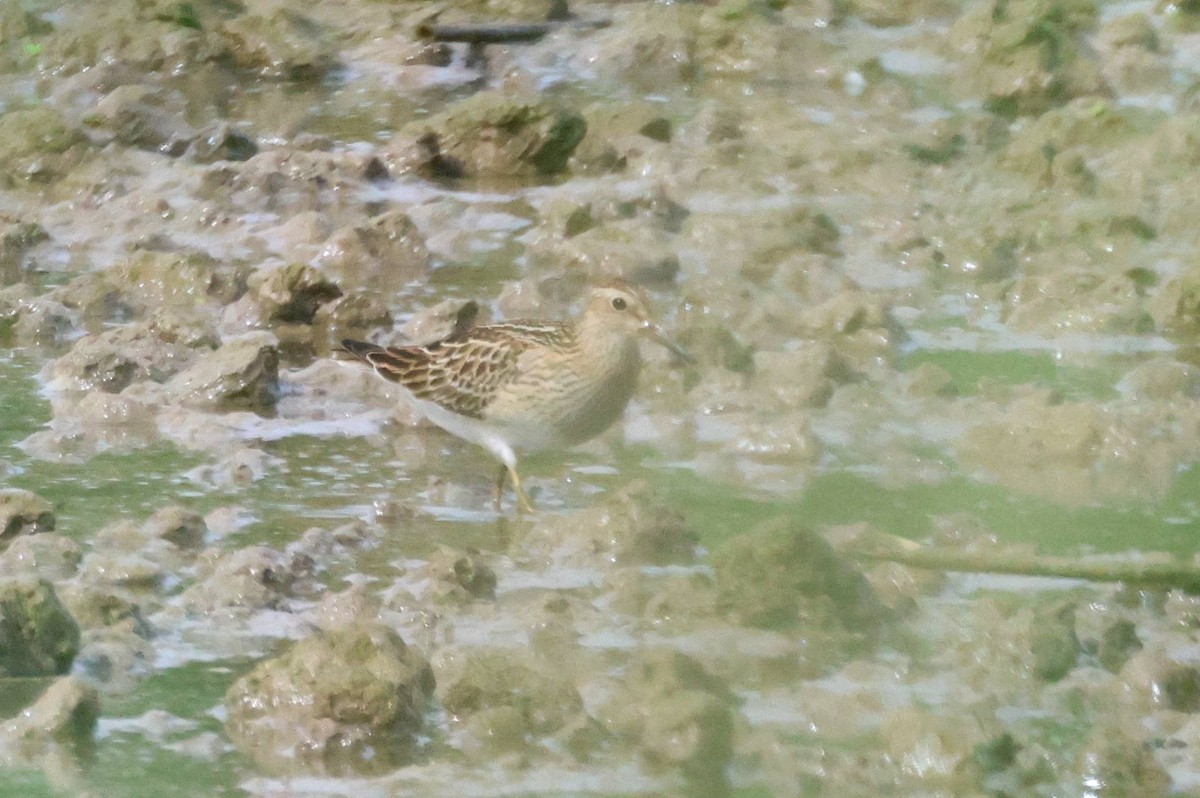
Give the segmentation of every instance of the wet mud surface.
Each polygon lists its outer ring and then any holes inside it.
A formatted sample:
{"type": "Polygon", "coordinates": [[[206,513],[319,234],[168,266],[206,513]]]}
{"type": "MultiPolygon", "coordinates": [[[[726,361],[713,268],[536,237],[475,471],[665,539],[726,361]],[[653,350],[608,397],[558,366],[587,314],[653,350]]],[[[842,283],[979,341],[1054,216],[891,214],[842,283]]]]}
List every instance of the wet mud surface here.
{"type": "Polygon", "coordinates": [[[1198,206],[1200,15],[1190,4],[1068,1],[622,3],[555,6],[523,0],[455,4],[250,0],[63,2],[0,3],[0,762],[0,791],[17,795],[160,795],[188,782],[198,795],[280,795],[1151,795],[1200,792],[1200,603],[1191,591],[1200,518],[1200,287],[1198,206]],[[587,445],[522,461],[539,513],[492,512],[488,455],[420,420],[388,384],[331,356],[343,336],[396,344],[445,336],[477,301],[478,319],[571,316],[589,284],[618,275],[640,286],[695,365],[648,347],[640,388],[621,423],[587,445]]]}

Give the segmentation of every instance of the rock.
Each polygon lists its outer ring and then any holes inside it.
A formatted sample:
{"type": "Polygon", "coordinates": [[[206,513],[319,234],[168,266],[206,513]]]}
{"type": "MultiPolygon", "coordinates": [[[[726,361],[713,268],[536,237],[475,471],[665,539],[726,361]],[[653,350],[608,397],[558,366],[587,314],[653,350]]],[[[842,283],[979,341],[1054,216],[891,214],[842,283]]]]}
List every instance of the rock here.
{"type": "Polygon", "coordinates": [[[483,650],[441,649],[434,661],[439,696],[447,710],[460,719],[466,719],[485,711],[494,711],[502,707],[511,707],[520,713],[523,730],[531,734],[546,735],[561,729],[582,711],[583,703],[578,691],[563,668],[552,668],[532,659],[519,650],[483,650]]]}
{"type": "Polygon", "coordinates": [[[92,550],[83,558],[80,570],[82,578],[89,584],[111,587],[122,587],[134,590],[155,590],[162,584],[166,576],[166,571],[163,564],[134,551],[92,550]]]}
{"type": "Polygon", "coordinates": [[[76,317],[64,305],[47,297],[29,298],[18,296],[26,291],[26,286],[22,284],[0,291],[0,330],[7,319],[12,321],[13,335],[18,342],[37,345],[52,345],[67,339],[74,329],[76,317]]]}
{"type": "Polygon", "coordinates": [[[463,603],[476,599],[494,599],[497,580],[495,572],[483,561],[478,551],[461,552],[441,545],[430,557],[428,562],[421,570],[422,574],[433,581],[435,594],[440,600],[463,603]]]}
{"type": "Polygon", "coordinates": [[[324,304],[317,310],[312,323],[321,329],[327,340],[337,342],[347,337],[362,338],[372,331],[381,328],[390,328],[393,323],[391,313],[376,291],[359,290],[324,304]]]}
{"type": "Polygon", "coordinates": [[[1099,794],[1117,796],[1157,796],[1171,794],[1172,777],[1157,760],[1155,750],[1159,745],[1138,736],[1140,729],[1116,720],[1105,720],[1092,729],[1089,737],[1078,753],[1074,774],[1064,774],[1069,783],[1104,785],[1099,794]]]}
{"type": "MultiPolygon", "coordinates": [[[[40,244],[49,240],[49,233],[40,225],[33,222],[14,221],[0,225],[0,286],[18,282],[24,269],[29,251],[40,244]]],[[[0,310],[0,318],[4,314],[0,310]]]]}
{"type": "Polygon", "coordinates": [[[194,481],[217,487],[244,487],[260,480],[270,472],[279,468],[283,462],[280,458],[274,457],[257,448],[244,447],[236,449],[216,462],[199,466],[188,473],[188,477],[194,481]]]}
{"type": "Polygon", "coordinates": [[[1200,368],[1168,357],[1157,357],[1140,363],[1131,369],[1119,383],[1118,388],[1131,399],[1141,402],[1156,401],[1175,401],[1182,398],[1193,399],[1200,398],[1200,368]]]}
{"type": "Polygon", "coordinates": [[[0,186],[11,187],[24,183],[44,183],[56,180],[80,162],[88,150],[87,140],[78,130],[71,128],[59,112],[46,105],[33,108],[9,111],[0,116],[0,186]]]}
{"type": "Polygon", "coordinates": [[[55,680],[36,701],[17,716],[0,724],[0,739],[11,745],[19,746],[25,755],[53,743],[62,743],[79,747],[90,745],[99,714],[99,700],[96,690],[75,676],[64,676],[55,680]]]}
{"type": "MultiPolygon", "coordinates": [[[[748,374],[755,371],[757,356],[752,345],[744,344],[724,325],[704,324],[689,324],[677,330],[676,341],[702,364],[715,366],[737,373],[748,374]]],[[[810,375],[816,358],[799,356],[791,359],[804,361],[804,365],[810,366],[809,373],[798,377],[796,381],[807,384],[811,390],[799,392],[811,398],[819,398],[825,390],[820,381],[806,380],[802,377],[810,375]]]]}
{"type": "Polygon", "coordinates": [[[67,673],[78,651],[80,639],[79,627],[60,602],[52,585],[47,581],[27,576],[0,579],[0,677],[46,676],[67,673]]]}
{"type": "Polygon", "coordinates": [[[196,549],[202,545],[208,530],[203,517],[198,513],[177,505],[172,505],[158,510],[142,525],[143,532],[150,538],[165,540],[179,548],[188,549],[196,549]]]}
{"type": "Polygon", "coordinates": [[[596,224],[569,237],[544,236],[529,248],[528,258],[531,264],[552,274],[566,270],[570,279],[578,282],[599,281],[618,274],[636,283],[648,277],[650,282],[664,282],[661,277],[678,271],[679,265],[672,234],[636,218],[596,224]]]}
{"type": "Polygon", "coordinates": [[[194,70],[207,61],[225,58],[226,45],[214,32],[224,16],[224,10],[212,3],[189,3],[181,5],[133,0],[113,0],[81,13],[65,14],[55,22],[55,34],[44,39],[46,45],[39,59],[39,68],[69,74],[92,70],[101,71],[108,65],[129,66],[137,75],[160,70],[177,74],[194,70]]]}
{"type": "Polygon", "coordinates": [[[54,361],[47,369],[50,385],[57,390],[84,391],[95,389],[109,393],[119,393],[134,383],[143,381],[164,382],[195,360],[195,352],[187,347],[169,343],[160,338],[150,322],[136,322],[95,335],[88,335],[78,340],[66,354],[54,361]]]}
{"type": "Polygon", "coordinates": [[[658,94],[688,86],[695,82],[701,67],[697,58],[697,42],[696,19],[702,13],[700,7],[683,7],[668,9],[653,5],[633,5],[621,10],[620,23],[603,30],[593,32],[574,49],[573,56],[579,69],[590,69],[602,82],[629,87],[639,96],[652,93],[658,94]]]}
{"type": "Polygon", "coordinates": [[[165,386],[169,399],[186,405],[208,409],[227,408],[268,409],[275,404],[278,391],[278,351],[275,336],[268,333],[252,333],[233,340],[203,357],[191,367],[175,376],[165,386]]]}
{"type": "Polygon", "coordinates": [[[0,488],[0,542],[8,542],[19,535],[27,535],[51,531],[55,528],[55,517],[50,503],[44,499],[29,491],[12,488],[0,488]]]}
{"type": "Polygon", "coordinates": [[[633,742],[648,764],[656,767],[679,769],[688,785],[687,795],[706,796],[726,795],[729,788],[727,771],[732,755],[736,700],[726,684],[709,674],[694,660],[676,651],[663,649],[638,650],[628,666],[618,694],[600,709],[600,719],[609,730],[633,742]]]}
{"type": "Polygon", "coordinates": [[[183,109],[180,102],[172,104],[162,90],[143,85],[124,85],[116,88],[98,102],[94,109],[85,116],[84,124],[93,128],[106,130],[114,140],[122,144],[158,151],[174,156],[181,155],[195,138],[195,131],[183,119],[183,109]]]}
{"type": "Polygon", "coordinates": [[[1151,300],[1150,312],[1156,325],[1164,332],[1178,336],[1191,336],[1200,331],[1200,268],[1194,267],[1186,270],[1165,284],[1151,300]]]}
{"type": "Polygon", "coordinates": [[[1150,332],[1154,326],[1151,316],[1146,312],[1142,289],[1129,273],[1107,276],[1089,270],[1060,267],[1050,273],[1020,277],[1010,287],[1001,319],[1014,331],[1034,331],[1049,335],[1071,332],[1141,335],[1150,332]]]}
{"type": "Polygon", "coordinates": [[[281,148],[265,150],[240,163],[225,162],[205,172],[198,193],[217,202],[252,212],[267,211],[283,217],[321,210],[335,209],[346,202],[351,195],[358,196],[366,181],[387,173],[384,167],[373,155],[353,152],[336,153],[281,148]]]}
{"type": "Polygon", "coordinates": [[[1042,679],[1052,682],[1060,680],[1075,666],[1080,649],[1080,644],[1075,631],[1075,606],[1071,601],[1055,606],[1037,609],[1031,633],[1031,651],[1033,655],[1033,670],[1042,679]]]}
{"type": "Polygon", "coordinates": [[[1195,712],[1200,709],[1200,670],[1193,665],[1181,662],[1167,656],[1164,651],[1153,649],[1144,649],[1128,659],[1119,674],[1131,694],[1142,706],[1152,709],[1168,709],[1183,712],[1195,712]]]}
{"type": "Polygon", "coordinates": [[[1143,648],[1143,644],[1137,633],[1135,624],[1127,619],[1119,619],[1104,628],[1097,646],[1096,656],[1102,666],[1107,670],[1114,673],[1119,673],[1131,657],[1143,648]]]}
{"type": "Polygon", "coordinates": [[[656,142],[668,143],[673,135],[673,126],[669,118],[663,115],[661,105],[645,101],[636,102],[605,100],[590,104],[581,111],[587,125],[587,132],[574,154],[576,161],[593,168],[608,170],[620,168],[637,157],[638,151],[656,142]]]}
{"type": "Polygon", "coordinates": [[[278,607],[290,593],[296,577],[287,558],[279,552],[264,546],[251,546],[230,552],[215,552],[211,561],[202,565],[196,582],[181,594],[180,601],[185,610],[193,614],[210,614],[223,608],[240,608],[253,610],[278,607]]]}
{"type": "Polygon", "coordinates": [[[790,625],[801,622],[819,629],[829,627],[868,632],[877,628],[888,615],[859,569],[842,559],[822,537],[784,516],[763,523],[749,531],[732,538],[713,553],[711,559],[722,605],[736,618],[749,625],[769,627],[790,625]]]}
{"type": "Polygon", "coordinates": [[[258,147],[250,137],[236,130],[227,121],[218,121],[198,133],[185,154],[193,161],[202,164],[209,164],[221,161],[244,161],[258,153],[258,147]]]}
{"type": "Polygon", "coordinates": [[[243,13],[221,24],[220,33],[227,43],[229,56],[237,67],[252,70],[265,77],[298,81],[319,81],[334,64],[332,44],[320,26],[297,9],[277,5],[264,7],[268,13],[243,13]]]}
{"type": "Polygon", "coordinates": [[[362,585],[355,585],[341,591],[326,593],[308,615],[315,627],[324,631],[333,631],[345,628],[360,622],[378,622],[382,608],[382,602],[379,596],[362,585]]]}
{"type": "Polygon", "coordinates": [[[1137,12],[1116,17],[1105,23],[1098,37],[1099,44],[1108,49],[1135,48],[1158,53],[1160,49],[1160,38],[1149,16],[1141,12],[1137,12]]]}
{"type": "Polygon", "coordinates": [[[89,630],[74,666],[75,671],[107,693],[120,693],[127,694],[143,683],[151,674],[157,654],[148,640],[147,627],[139,628],[132,622],[124,622],[89,630]]]}
{"type": "Polygon", "coordinates": [[[334,233],[325,243],[318,258],[320,267],[340,280],[357,285],[370,285],[381,279],[397,285],[424,276],[430,267],[430,254],[420,233],[410,217],[402,211],[392,211],[375,217],[366,224],[344,228],[334,233]]]}
{"type": "MultiPolygon", "coordinates": [[[[81,274],[49,294],[53,299],[89,318],[104,320],[153,316],[164,320],[185,312],[181,308],[190,308],[204,315],[190,317],[192,322],[209,329],[213,326],[210,318],[216,307],[226,305],[241,296],[246,291],[246,269],[242,266],[222,263],[202,253],[187,253],[140,251],[108,268],[81,274]]],[[[167,329],[174,325],[167,323],[163,329],[165,339],[167,329]]]]}
{"type": "Polygon", "coordinates": [[[422,344],[438,341],[455,333],[467,330],[477,325],[480,309],[478,303],[472,300],[447,299],[427,308],[417,311],[400,327],[399,331],[407,341],[422,344]]]}
{"type": "Polygon", "coordinates": [[[528,744],[527,738],[529,731],[524,715],[516,706],[503,705],[483,709],[469,716],[465,724],[466,735],[463,744],[464,752],[480,761],[490,761],[503,754],[516,754],[525,750],[528,744]]]}
{"type": "Polygon", "coordinates": [[[644,483],[635,483],[588,509],[560,516],[540,518],[518,542],[519,550],[526,554],[558,559],[564,557],[588,560],[600,558],[604,561],[625,564],[661,564],[691,561],[695,558],[697,538],[679,513],[657,499],[644,483]]]}
{"type": "Polygon", "coordinates": [[[455,104],[440,114],[405,126],[387,147],[388,168],[397,175],[415,170],[435,178],[467,178],[556,174],[565,170],[569,158],[585,134],[587,122],[577,113],[555,109],[546,103],[535,99],[516,99],[498,92],[479,92],[455,104]]]}
{"type": "Polygon", "coordinates": [[[274,322],[310,324],[320,306],[341,296],[342,292],[337,285],[312,267],[304,264],[294,263],[285,265],[260,269],[253,273],[248,280],[249,295],[258,303],[262,319],[268,322],[274,322]]]}
{"type": "Polygon", "coordinates": [[[204,307],[170,304],[153,309],[149,322],[150,328],[163,342],[191,349],[216,349],[220,343],[211,314],[204,307]]]}
{"type": "MultiPolygon", "coordinates": [[[[968,713],[953,714],[948,717],[938,715],[935,710],[912,707],[905,707],[888,713],[882,722],[880,732],[887,755],[902,768],[910,772],[918,768],[922,778],[934,783],[942,783],[965,771],[964,764],[972,757],[977,746],[985,743],[986,739],[979,722],[968,713]]],[[[955,789],[952,794],[970,794],[955,789]]]]}
{"type": "Polygon", "coordinates": [[[958,19],[951,28],[950,41],[966,57],[961,74],[966,80],[966,89],[973,97],[982,92],[988,109],[1004,116],[1037,115],[1074,97],[1107,94],[1108,90],[1086,40],[1094,30],[1099,15],[1094,3],[1087,0],[1022,0],[1014,2],[991,0],[974,7],[958,19]]]}
{"type": "Polygon", "coordinates": [[[855,381],[855,373],[837,353],[831,344],[825,341],[799,341],[796,346],[784,352],[756,352],[753,356],[755,382],[767,389],[782,407],[821,407],[832,397],[835,384],[843,384],[855,381]]]}
{"type": "Polygon", "coordinates": [[[0,7],[0,40],[9,41],[15,41],[28,37],[45,35],[53,30],[52,26],[31,12],[16,4],[6,4],[0,7]]]}
{"type": "Polygon", "coordinates": [[[959,458],[968,466],[982,469],[1007,488],[1076,506],[1105,498],[1164,495],[1173,483],[1181,463],[1192,458],[1192,445],[1180,450],[1175,437],[1163,434],[1161,422],[1138,412],[1103,406],[1091,401],[1062,401],[1044,389],[1020,389],[999,413],[986,415],[959,438],[959,458]],[[1138,441],[1136,446],[1127,445],[1126,441],[1138,441]]]}
{"type": "Polygon", "coordinates": [[[415,734],[422,728],[424,711],[435,684],[430,664],[391,630],[377,623],[358,623],[339,630],[319,633],[300,641],[282,655],[263,662],[232,685],[225,696],[227,734],[242,751],[267,766],[293,771],[298,765],[307,770],[332,773],[377,772],[392,770],[409,759],[415,734]]]}
{"type": "Polygon", "coordinates": [[[31,575],[54,582],[69,578],[76,572],[82,557],[80,547],[72,540],[61,535],[47,532],[35,535],[23,535],[13,539],[0,557],[0,577],[31,575]]]}
{"type": "Polygon", "coordinates": [[[81,628],[86,630],[113,626],[126,627],[145,638],[149,638],[154,631],[142,616],[141,607],[128,596],[130,591],[117,586],[100,582],[84,584],[79,580],[73,580],[65,584],[61,592],[61,599],[81,628]]]}

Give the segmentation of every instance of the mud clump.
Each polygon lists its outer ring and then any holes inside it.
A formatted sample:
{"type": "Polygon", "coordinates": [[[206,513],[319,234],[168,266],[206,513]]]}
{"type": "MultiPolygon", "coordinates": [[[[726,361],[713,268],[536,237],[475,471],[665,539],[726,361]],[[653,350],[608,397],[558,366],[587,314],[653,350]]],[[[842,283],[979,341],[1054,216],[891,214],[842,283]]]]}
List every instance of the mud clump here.
{"type": "Polygon", "coordinates": [[[70,578],[79,567],[82,557],[80,546],[70,539],[58,534],[45,532],[35,535],[21,535],[12,540],[0,555],[0,577],[36,575],[40,578],[55,582],[70,578]]]}
{"type": "Polygon", "coordinates": [[[460,719],[466,719],[482,712],[494,713],[502,707],[515,712],[519,721],[512,724],[522,740],[527,735],[544,736],[563,729],[583,711],[583,703],[578,691],[563,670],[534,660],[516,651],[443,649],[434,660],[438,681],[438,694],[447,710],[460,719]]]}
{"type": "Polygon", "coordinates": [[[339,774],[388,771],[408,761],[414,744],[414,736],[424,725],[424,711],[435,686],[432,670],[425,658],[407,646],[395,632],[378,624],[359,623],[343,629],[316,634],[297,643],[284,654],[264,662],[232,685],[225,696],[225,705],[229,713],[225,729],[241,750],[265,767],[289,773],[298,770],[339,774]]]}
{"type": "Polygon", "coordinates": [[[1077,757],[1075,778],[1070,781],[1076,784],[1102,784],[1106,793],[1114,795],[1145,796],[1170,794],[1171,776],[1155,758],[1151,741],[1138,739],[1136,728],[1110,722],[1098,724],[1077,757]]]}
{"type": "Polygon", "coordinates": [[[590,560],[599,557],[622,565],[679,563],[692,561],[696,555],[697,537],[679,513],[657,499],[644,483],[634,483],[602,504],[564,516],[542,519],[516,545],[522,555],[555,559],[590,560]]]}
{"type": "Polygon", "coordinates": [[[713,553],[712,562],[721,603],[732,616],[751,626],[775,627],[802,624],[821,629],[840,628],[850,631],[872,632],[889,616],[860,570],[841,558],[824,538],[787,518],[779,518],[764,523],[734,538],[713,553]]]}
{"type": "Polygon", "coordinates": [[[688,787],[687,795],[712,797],[728,795],[730,788],[726,771],[732,757],[734,717],[737,701],[725,683],[706,672],[696,661],[676,651],[652,649],[638,652],[628,667],[618,694],[601,709],[601,719],[607,729],[636,743],[641,755],[651,767],[676,769],[682,774],[688,787]]]}
{"type": "Polygon", "coordinates": [[[267,333],[255,333],[233,340],[202,358],[190,368],[178,374],[166,384],[167,395],[174,401],[198,408],[225,408],[268,409],[274,405],[278,394],[278,372],[279,356],[275,337],[267,333]]]}
{"type": "Polygon", "coordinates": [[[91,745],[100,707],[97,691],[74,676],[64,676],[54,681],[31,706],[25,708],[19,716],[0,723],[0,740],[15,748],[25,757],[30,758],[47,752],[53,744],[65,744],[77,753],[84,753],[91,745]]]}
{"type": "Polygon", "coordinates": [[[342,295],[341,289],[311,266],[299,263],[257,270],[248,279],[249,296],[258,304],[262,318],[267,322],[311,324],[318,308],[342,295]]]}
{"type": "Polygon", "coordinates": [[[1081,647],[1075,631],[1075,605],[1070,602],[1041,609],[1036,613],[1031,631],[1031,652],[1033,656],[1033,670],[1041,678],[1051,682],[1060,680],[1075,666],[1081,647]]]}
{"type": "Polygon", "coordinates": [[[182,593],[180,602],[185,611],[194,614],[211,614],[218,611],[239,610],[245,612],[281,606],[291,592],[298,576],[291,560],[281,553],[266,546],[252,546],[228,552],[212,550],[203,554],[197,580],[182,593]]]}
{"type": "Polygon", "coordinates": [[[423,571],[434,583],[434,592],[440,599],[452,603],[463,603],[476,599],[495,599],[497,577],[493,569],[484,562],[479,552],[460,552],[442,545],[430,558],[423,571]]]}
{"type": "Polygon", "coordinates": [[[196,355],[192,349],[163,341],[151,322],[137,322],[82,338],[64,355],[55,361],[48,371],[51,383],[55,388],[80,391],[95,389],[108,393],[119,393],[134,383],[143,381],[164,382],[194,360],[196,355]]]}
{"type": "Polygon", "coordinates": [[[202,544],[208,531],[203,516],[196,512],[177,505],[171,505],[156,512],[142,525],[142,532],[152,539],[161,539],[181,549],[196,549],[202,544]]]}
{"type": "Polygon", "coordinates": [[[1150,311],[1158,328],[1173,336],[1190,336],[1200,331],[1200,268],[1191,268],[1169,282],[1160,289],[1152,301],[1150,311]]]}
{"type": "Polygon", "coordinates": [[[253,70],[265,77],[298,81],[319,81],[334,64],[333,49],[327,35],[313,20],[294,10],[281,7],[263,6],[265,13],[244,13],[221,25],[221,33],[228,46],[228,55],[238,67],[253,70]]]}
{"type": "Polygon", "coordinates": [[[218,308],[239,298],[246,290],[246,268],[240,265],[222,262],[201,253],[147,252],[137,253],[105,269],[83,273],[64,286],[52,291],[49,296],[88,319],[105,320],[123,318],[144,319],[164,313],[177,314],[191,308],[209,317],[218,308]]]}
{"type": "Polygon", "coordinates": [[[1037,115],[1074,97],[1109,93],[1097,63],[1088,53],[1086,37],[1094,31],[1098,17],[1097,7],[1088,0],[1023,0],[1014,3],[990,2],[973,7],[951,28],[951,39],[974,63],[961,73],[969,78],[970,92],[983,94],[988,109],[1005,116],[1037,115]]]}
{"type": "Polygon", "coordinates": [[[555,109],[541,101],[516,99],[494,92],[479,92],[429,119],[406,125],[388,146],[387,155],[391,171],[397,175],[412,170],[441,179],[555,174],[564,171],[571,155],[585,135],[587,122],[578,113],[555,109]]]}
{"type": "Polygon", "coordinates": [[[0,182],[0,187],[11,188],[24,183],[48,183],[61,177],[79,164],[90,149],[83,134],[70,126],[61,114],[47,106],[25,110],[13,110],[0,116],[0,182]]]}
{"type": "Polygon", "coordinates": [[[79,627],[60,601],[50,582],[31,577],[0,578],[0,676],[11,677],[43,676],[63,674],[68,671],[79,649],[80,637],[79,627]]]}
{"type": "Polygon", "coordinates": [[[361,285],[372,285],[376,280],[405,281],[422,277],[429,271],[431,256],[424,240],[412,219],[404,212],[392,211],[373,218],[366,223],[337,230],[323,245],[318,261],[322,269],[338,279],[361,285]]]}
{"type": "Polygon", "coordinates": [[[55,517],[50,503],[32,492],[19,489],[5,488],[0,490],[0,544],[6,544],[19,535],[26,535],[52,531],[55,527],[55,517]]]}

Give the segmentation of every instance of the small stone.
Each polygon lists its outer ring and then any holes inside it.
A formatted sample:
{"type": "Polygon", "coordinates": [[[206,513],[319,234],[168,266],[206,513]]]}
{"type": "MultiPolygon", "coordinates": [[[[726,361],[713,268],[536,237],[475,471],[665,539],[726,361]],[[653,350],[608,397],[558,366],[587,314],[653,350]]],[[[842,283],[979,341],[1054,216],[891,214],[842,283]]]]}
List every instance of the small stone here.
{"type": "Polygon", "coordinates": [[[413,737],[423,726],[425,709],[435,683],[429,663],[391,630],[378,623],[357,623],[345,628],[319,633],[298,642],[282,655],[263,662],[232,685],[226,694],[227,732],[241,750],[260,762],[293,767],[297,761],[319,772],[341,773],[390,771],[407,760],[413,748],[413,737]]]}
{"type": "Polygon", "coordinates": [[[0,541],[9,541],[17,536],[52,531],[55,526],[55,517],[49,502],[29,491],[4,487],[0,492],[0,541]]]}
{"type": "Polygon", "coordinates": [[[202,544],[207,533],[207,527],[203,517],[199,513],[174,505],[159,510],[143,524],[143,530],[148,536],[165,540],[180,548],[195,549],[202,544]]]}
{"type": "Polygon", "coordinates": [[[172,378],[166,385],[167,394],[173,401],[202,408],[232,408],[265,409],[274,406],[278,392],[278,358],[277,339],[269,333],[253,333],[233,340],[201,359],[191,367],[172,378]]]}
{"type": "Polygon", "coordinates": [[[43,676],[67,673],[78,651],[80,638],[79,627],[60,601],[52,585],[47,581],[27,576],[0,579],[0,677],[43,676]]]}
{"type": "Polygon", "coordinates": [[[27,753],[30,745],[46,745],[52,742],[82,745],[91,741],[99,714],[99,700],[95,689],[87,685],[75,676],[64,676],[55,680],[35,702],[18,716],[0,725],[0,737],[12,743],[20,744],[27,753]]]}

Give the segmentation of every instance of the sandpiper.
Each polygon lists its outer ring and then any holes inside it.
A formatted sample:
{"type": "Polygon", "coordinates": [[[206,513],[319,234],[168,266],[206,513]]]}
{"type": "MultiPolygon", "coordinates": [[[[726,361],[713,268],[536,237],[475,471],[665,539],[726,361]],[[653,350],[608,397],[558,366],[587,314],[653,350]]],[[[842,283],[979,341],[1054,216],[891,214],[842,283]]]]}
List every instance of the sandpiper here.
{"type": "Polygon", "coordinates": [[[404,387],[409,401],[430,421],[454,435],[483,447],[501,462],[493,493],[493,502],[498,510],[506,477],[511,478],[520,512],[531,512],[533,507],[517,473],[517,451],[528,452],[571,446],[597,436],[621,416],[634,391],[642,363],[638,338],[649,335],[687,361],[692,358],[670,339],[653,320],[640,293],[623,281],[615,280],[592,289],[586,309],[579,321],[517,320],[458,330],[442,340],[423,346],[387,347],[350,339],[342,341],[343,350],[373,367],[379,375],[404,387]]]}

